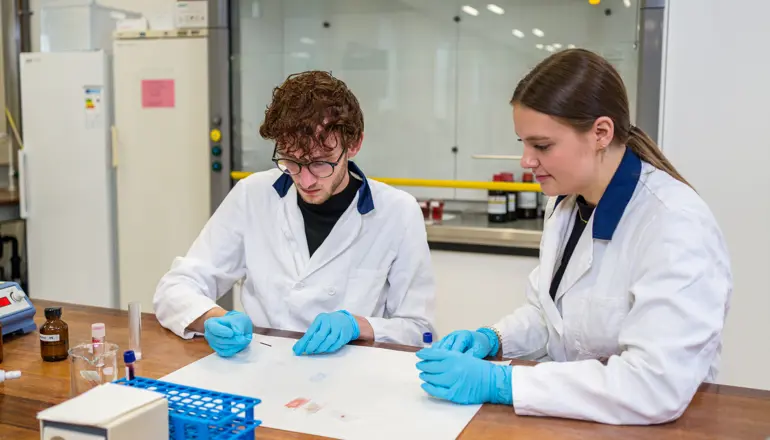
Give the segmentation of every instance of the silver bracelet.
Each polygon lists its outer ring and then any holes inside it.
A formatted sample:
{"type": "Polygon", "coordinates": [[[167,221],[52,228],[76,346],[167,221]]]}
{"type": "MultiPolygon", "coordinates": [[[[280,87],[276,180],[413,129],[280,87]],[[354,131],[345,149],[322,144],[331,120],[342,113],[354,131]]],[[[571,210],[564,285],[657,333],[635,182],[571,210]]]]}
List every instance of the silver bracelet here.
{"type": "Polygon", "coordinates": [[[502,353],[504,353],[503,346],[503,340],[502,336],[500,332],[496,327],[492,326],[487,326],[483,328],[485,328],[490,330],[494,332],[498,340],[498,353],[502,358],[502,353]]]}

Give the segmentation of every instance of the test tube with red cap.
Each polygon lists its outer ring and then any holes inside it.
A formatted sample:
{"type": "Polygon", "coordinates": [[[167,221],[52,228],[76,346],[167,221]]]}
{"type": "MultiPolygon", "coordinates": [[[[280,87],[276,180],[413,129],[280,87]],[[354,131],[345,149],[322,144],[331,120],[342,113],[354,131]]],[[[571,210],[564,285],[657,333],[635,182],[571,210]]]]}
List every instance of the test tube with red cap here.
{"type": "Polygon", "coordinates": [[[104,351],[104,347],[106,335],[106,327],[104,323],[94,323],[91,327],[92,339],[92,343],[93,351],[95,355],[102,355],[104,351]]]}

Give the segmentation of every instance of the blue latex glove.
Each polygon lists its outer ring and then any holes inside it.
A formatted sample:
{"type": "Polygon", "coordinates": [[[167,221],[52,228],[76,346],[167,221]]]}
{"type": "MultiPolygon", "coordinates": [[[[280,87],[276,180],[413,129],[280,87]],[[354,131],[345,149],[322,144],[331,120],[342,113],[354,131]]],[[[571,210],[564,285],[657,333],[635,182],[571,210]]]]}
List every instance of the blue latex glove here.
{"type": "Polygon", "coordinates": [[[467,352],[471,352],[473,356],[482,359],[491,355],[493,356],[497,354],[499,342],[495,333],[489,329],[483,328],[476,331],[462,330],[454,331],[443,338],[434,348],[446,349],[452,351],[467,352]]]}
{"type": "Polygon", "coordinates": [[[513,399],[511,376],[512,372],[512,366],[497,365],[475,357],[470,353],[464,353],[434,348],[428,348],[417,352],[417,356],[423,360],[417,363],[417,368],[422,371],[419,376],[424,382],[421,386],[426,392],[435,397],[461,404],[476,404],[491,403],[512,405],[513,399]]]}
{"type": "Polygon", "coordinates": [[[204,336],[213,350],[219,355],[223,357],[229,357],[233,356],[247,347],[250,343],[252,339],[252,322],[250,318],[242,312],[234,311],[230,311],[225,316],[207,319],[204,324],[204,336]]]}
{"type": "Polygon", "coordinates": [[[357,339],[361,333],[358,324],[353,316],[344,310],[328,313],[322,313],[317,316],[303,337],[294,344],[293,349],[295,355],[329,353],[335,352],[351,341],[357,339]]]}

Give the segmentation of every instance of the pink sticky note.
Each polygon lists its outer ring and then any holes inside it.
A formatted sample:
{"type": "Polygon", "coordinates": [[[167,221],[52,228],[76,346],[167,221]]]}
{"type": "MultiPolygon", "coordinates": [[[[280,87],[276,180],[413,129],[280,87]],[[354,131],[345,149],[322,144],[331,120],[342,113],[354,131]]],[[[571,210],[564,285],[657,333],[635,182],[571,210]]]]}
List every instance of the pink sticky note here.
{"type": "Polygon", "coordinates": [[[174,80],[168,79],[155,79],[153,80],[142,80],[141,88],[142,90],[142,108],[173,108],[175,105],[175,99],[174,80]]]}

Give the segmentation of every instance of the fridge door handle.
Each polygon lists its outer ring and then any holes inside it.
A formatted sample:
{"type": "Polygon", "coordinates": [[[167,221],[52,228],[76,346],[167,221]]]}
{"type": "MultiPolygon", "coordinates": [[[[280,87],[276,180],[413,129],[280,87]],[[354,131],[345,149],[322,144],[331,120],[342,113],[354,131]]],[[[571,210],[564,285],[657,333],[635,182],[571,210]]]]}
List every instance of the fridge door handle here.
{"type": "Polygon", "coordinates": [[[27,198],[27,180],[28,178],[26,153],[23,148],[18,150],[19,168],[19,191],[20,213],[21,219],[28,219],[29,216],[27,198]]]}
{"type": "Polygon", "coordinates": [[[112,165],[113,169],[118,167],[118,138],[117,129],[113,124],[111,127],[111,145],[112,165]]]}

